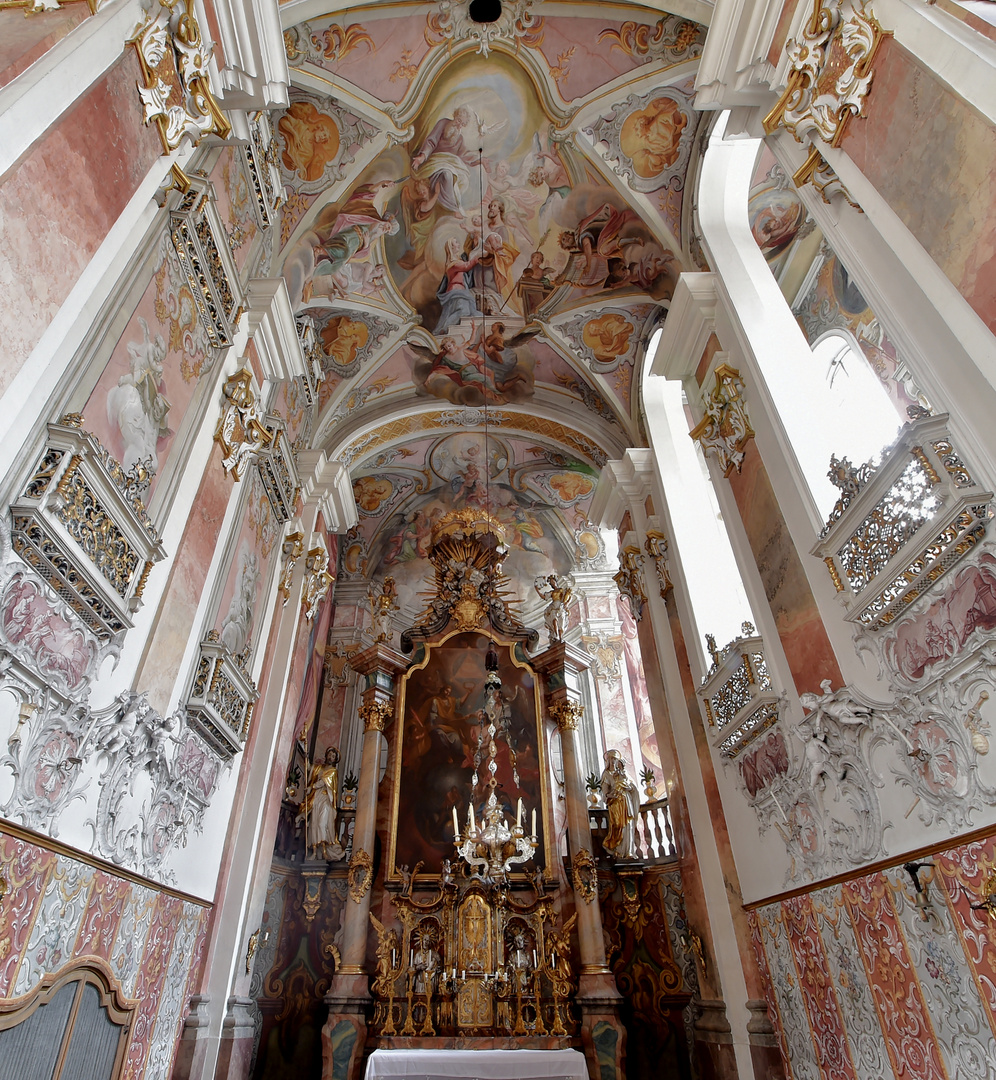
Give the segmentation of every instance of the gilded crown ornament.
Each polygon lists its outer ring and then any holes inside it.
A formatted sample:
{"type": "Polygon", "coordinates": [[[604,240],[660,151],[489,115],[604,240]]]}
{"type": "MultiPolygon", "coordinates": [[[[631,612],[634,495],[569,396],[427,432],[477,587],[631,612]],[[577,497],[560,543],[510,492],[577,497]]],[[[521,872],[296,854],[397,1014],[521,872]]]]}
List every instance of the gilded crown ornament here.
{"type": "Polygon", "coordinates": [[[537,631],[524,628],[511,610],[509,583],[502,569],[502,561],[507,553],[504,528],[498,520],[484,509],[466,507],[448,512],[437,521],[432,531],[429,558],[434,567],[433,588],[424,596],[428,604],[414,626],[401,635],[401,648],[406,653],[412,651],[415,639],[425,639],[443,632],[452,623],[459,632],[489,628],[506,636],[524,637],[527,647],[532,648],[538,639],[537,631]]]}

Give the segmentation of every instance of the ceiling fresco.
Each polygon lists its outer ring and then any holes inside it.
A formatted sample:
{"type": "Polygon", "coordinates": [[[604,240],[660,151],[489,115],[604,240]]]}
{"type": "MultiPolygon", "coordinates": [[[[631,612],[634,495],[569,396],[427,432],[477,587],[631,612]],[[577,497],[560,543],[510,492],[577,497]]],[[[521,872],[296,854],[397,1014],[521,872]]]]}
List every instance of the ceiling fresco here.
{"type": "Polygon", "coordinates": [[[295,312],[312,317],[325,355],[318,440],[350,468],[361,521],[343,548],[343,574],[393,572],[402,589],[410,569],[420,585],[430,526],[448,508],[485,498],[485,476],[520,576],[576,562],[599,469],[628,446],[644,444],[635,378],[648,338],[664,318],[680,272],[701,267],[685,190],[695,180],[705,122],[692,107],[693,84],[706,28],[681,15],[624,4],[575,5],[507,0],[498,24],[475,25],[460,2],[369,4],[322,15],[316,0],[293,0],[281,7],[293,84],[289,106],[274,116],[277,155],[285,187],[279,263],[295,312]],[[483,409],[488,406],[491,436],[484,450],[483,409]]]}

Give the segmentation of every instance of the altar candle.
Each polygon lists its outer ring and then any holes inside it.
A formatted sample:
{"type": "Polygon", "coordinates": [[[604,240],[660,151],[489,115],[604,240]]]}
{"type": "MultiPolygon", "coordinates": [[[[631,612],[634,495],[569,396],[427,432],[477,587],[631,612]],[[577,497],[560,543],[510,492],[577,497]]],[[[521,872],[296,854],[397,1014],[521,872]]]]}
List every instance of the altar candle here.
{"type": "Polygon", "coordinates": [[[535,947],[532,951],[533,965],[534,969],[537,965],[537,953],[535,947]]]}
{"type": "Polygon", "coordinates": [[[517,806],[516,828],[521,828],[521,822],[523,806],[522,799],[523,798],[519,797],[517,806]]]}
{"type": "Polygon", "coordinates": [[[455,804],[452,809],[453,816],[454,840],[459,839],[459,829],[457,809],[455,804]]]}
{"type": "Polygon", "coordinates": [[[476,828],[475,813],[473,803],[471,803],[469,809],[469,823],[471,833],[476,832],[476,828]]]}
{"type": "Polygon", "coordinates": [[[461,970],[461,980],[465,980],[466,976],[466,972],[465,970],[461,970]]]}
{"type": "Polygon", "coordinates": [[[531,822],[531,835],[534,840],[537,834],[536,829],[536,810],[534,807],[532,811],[531,822]]]}

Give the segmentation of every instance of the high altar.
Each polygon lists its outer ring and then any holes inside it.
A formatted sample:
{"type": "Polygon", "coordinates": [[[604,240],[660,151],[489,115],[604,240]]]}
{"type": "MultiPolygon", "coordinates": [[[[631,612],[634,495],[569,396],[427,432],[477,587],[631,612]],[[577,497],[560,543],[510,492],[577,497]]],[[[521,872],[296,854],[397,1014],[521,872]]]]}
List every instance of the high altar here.
{"type": "Polygon", "coordinates": [[[436,573],[425,613],[400,639],[405,658],[384,638],[349,661],[367,680],[360,713],[365,730],[340,961],[327,998],[330,1014],[324,1030],[325,1077],[358,1077],[365,1054],[374,1049],[525,1048],[536,1050],[583,1049],[594,1077],[607,1065],[621,1078],[625,1033],[618,1014],[619,995],[606,961],[589,818],[574,739],[581,708],[579,688],[587,663],[578,651],[560,641],[530,660],[537,633],[519,624],[504,595],[502,528],[486,511],[455,510],[435,524],[430,555],[436,573]],[[553,724],[559,728],[566,790],[563,806],[553,805],[548,757],[553,724]],[[372,905],[376,817],[387,813],[389,844],[379,855],[384,875],[383,901],[372,905]],[[392,723],[393,768],[375,793],[381,734],[392,723]],[[566,844],[573,890],[558,889],[554,867],[566,844]]]}

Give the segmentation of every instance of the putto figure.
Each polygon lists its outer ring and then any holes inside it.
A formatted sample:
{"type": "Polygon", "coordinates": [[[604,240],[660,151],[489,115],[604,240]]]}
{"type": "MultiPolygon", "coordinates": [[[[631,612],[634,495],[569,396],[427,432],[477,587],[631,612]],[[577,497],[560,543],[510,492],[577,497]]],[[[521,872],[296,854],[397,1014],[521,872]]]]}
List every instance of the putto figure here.
{"type": "Polygon", "coordinates": [[[544,613],[544,622],[549,633],[551,643],[563,641],[567,622],[567,609],[572,597],[573,589],[573,580],[569,577],[552,574],[538,578],[534,584],[536,591],[543,600],[549,601],[549,605],[544,613]]]}
{"type": "Polygon", "coordinates": [[[393,577],[384,578],[381,594],[370,593],[370,601],[372,621],[372,628],[375,642],[385,642],[391,640],[393,633],[391,622],[391,613],[399,608],[397,601],[397,590],[393,577]]]}

